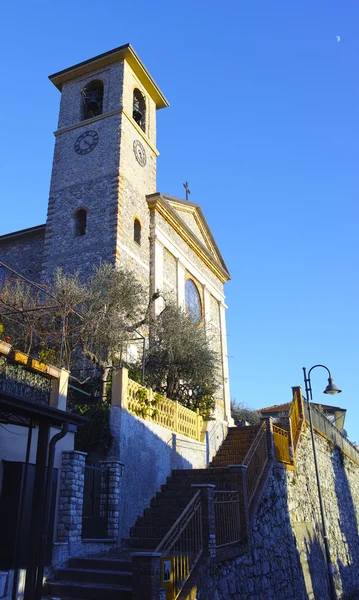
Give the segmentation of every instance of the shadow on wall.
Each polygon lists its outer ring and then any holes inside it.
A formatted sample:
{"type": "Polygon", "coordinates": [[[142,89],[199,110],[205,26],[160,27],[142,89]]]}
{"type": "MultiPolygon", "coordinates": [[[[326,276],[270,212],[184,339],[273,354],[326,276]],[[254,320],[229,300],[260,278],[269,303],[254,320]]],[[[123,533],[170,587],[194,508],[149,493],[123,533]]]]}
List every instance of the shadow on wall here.
{"type": "Polygon", "coordinates": [[[151,500],[160,489],[173,469],[185,469],[200,468],[205,466],[206,454],[206,448],[205,444],[174,434],[169,430],[150,422],[144,424],[142,420],[114,406],[111,411],[111,430],[114,437],[112,450],[109,457],[121,461],[124,465],[124,470],[121,482],[120,507],[120,539],[128,537],[130,528],[135,524],[136,520],[150,504],[151,500]]]}
{"type": "Polygon", "coordinates": [[[318,577],[313,575],[319,564],[319,570],[323,559],[320,546],[311,523],[297,523],[298,527],[293,528],[290,517],[290,508],[288,500],[288,484],[295,485],[294,475],[290,474],[279,464],[275,463],[263,492],[256,515],[251,526],[251,552],[233,560],[220,563],[210,570],[204,568],[200,575],[195,596],[197,600],[279,600],[328,600],[326,581],[324,574],[324,589],[321,580],[317,581],[318,577]]]}
{"type": "MultiPolygon", "coordinates": [[[[349,596],[359,590],[359,553],[358,520],[352,489],[354,482],[352,479],[352,487],[349,483],[348,472],[352,471],[353,479],[358,479],[358,469],[339,449],[335,449],[332,456],[332,461],[335,478],[335,490],[339,512],[339,526],[343,542],[341,552],[336,558],[338,564],[342,588],[344,596],[349,596]]],[[[359,493],[358,483],[356,483],[357,489],[359,493]]]]}

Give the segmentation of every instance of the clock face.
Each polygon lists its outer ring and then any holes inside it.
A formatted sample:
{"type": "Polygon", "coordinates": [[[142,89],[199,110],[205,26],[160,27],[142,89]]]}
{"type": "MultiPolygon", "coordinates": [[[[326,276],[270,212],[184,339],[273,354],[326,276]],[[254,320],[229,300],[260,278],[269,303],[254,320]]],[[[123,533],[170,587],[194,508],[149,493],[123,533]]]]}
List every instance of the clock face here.
{"type": "Polygon", "coordinates": [[[137,161],[143,168],[146,164],[146,153],[144,148],[140,141],[136,140],[135,140],[133,144],[133,150],[137,161]]]}
{"type": "Polygon", "coordinates": [[[85,132],[78,137],[75,143],[74,148],[76,152],[80,155],[88,154],[95,148],[99,140],[99,134],[95,131],[91,130],[85,132]]]}

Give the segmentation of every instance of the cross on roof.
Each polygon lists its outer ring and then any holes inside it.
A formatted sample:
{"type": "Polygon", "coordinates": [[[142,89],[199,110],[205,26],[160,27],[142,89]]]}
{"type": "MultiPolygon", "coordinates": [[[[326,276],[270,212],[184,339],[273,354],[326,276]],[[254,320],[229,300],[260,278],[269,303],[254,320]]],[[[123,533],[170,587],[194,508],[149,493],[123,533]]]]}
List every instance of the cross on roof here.
{"type": "Polygon", "coordinates": [[[189,198],[188,197],[191,192],[189,188],[189,187],[187,180],[184,184],[183,182],[183,187],[185,188],[186,192],[186,200],[188,201],[189,198]]]}

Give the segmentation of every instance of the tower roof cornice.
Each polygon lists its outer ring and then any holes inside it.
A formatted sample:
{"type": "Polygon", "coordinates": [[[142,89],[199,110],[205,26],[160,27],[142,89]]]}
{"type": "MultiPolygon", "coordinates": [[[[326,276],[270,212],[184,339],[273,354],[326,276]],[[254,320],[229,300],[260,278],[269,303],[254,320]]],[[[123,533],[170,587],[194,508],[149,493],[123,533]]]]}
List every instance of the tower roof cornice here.
{"type": "Polygon", "coordinates": [[[155,102],[158,109],[170,106],[167,100],[130,44],[126,44],[119,47],[77,64],[49,76],[50,81],[61,91],[63,84],[70,80],[87,74],[93,71],[113,64],[122,60],[126,60],[155,102]]]}

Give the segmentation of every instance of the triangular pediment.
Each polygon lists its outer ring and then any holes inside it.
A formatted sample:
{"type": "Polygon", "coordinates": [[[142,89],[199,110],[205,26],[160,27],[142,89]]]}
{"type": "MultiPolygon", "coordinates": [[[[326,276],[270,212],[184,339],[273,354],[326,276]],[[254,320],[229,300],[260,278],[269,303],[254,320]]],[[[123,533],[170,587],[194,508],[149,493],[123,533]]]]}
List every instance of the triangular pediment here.
{"type": "Polygon", "coordinates": [[[208,255],[212,258],[213,262],[218,265],[225,276],[224,280],[227,281],[230,277],[228,270],[221,254],[201,209],[199,205],[188,201],[164,194],[158,193],[146,196],[150,207],[159,202],[163,207],[167,206],[167,209],[171,211],[173,217],[176,216],[176,221],[184,227],[190,233],[192,238],[198,245],[198,247],[204,249],[208,255]]]}

